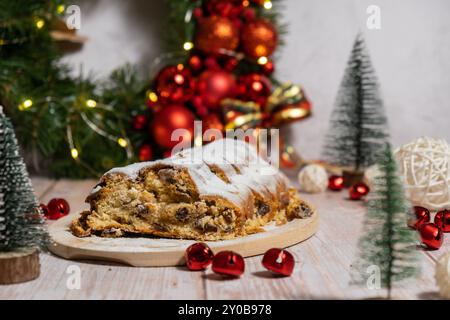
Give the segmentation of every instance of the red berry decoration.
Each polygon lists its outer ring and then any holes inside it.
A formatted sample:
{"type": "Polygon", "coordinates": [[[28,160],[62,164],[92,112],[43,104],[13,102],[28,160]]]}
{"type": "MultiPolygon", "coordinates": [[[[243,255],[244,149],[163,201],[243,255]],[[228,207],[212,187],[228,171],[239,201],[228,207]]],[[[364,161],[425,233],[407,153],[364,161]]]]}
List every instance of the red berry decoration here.
{"type": "Polygon", "coordinates": [[[267,269],[275,273],[285,276],[290,276],[292,273],[294,268],[295,262],[293,255],[287,251],[282,249],[272,248],[265,253],[262,262],[263,266],[267,269]]]}
{"type": "Polygon", "coordinates": [[[445,233],[450,232],[450,210],[444,210],[437,212],[434,219],[434,223],[445,233]]]}
{"type": "Polygon", "coordinates": [[[139,159],[141,162],[146,161],[150,161],[153,157],[153,150],[151,146],[147,144],[144,144],[140,147],[139,152],[139,159]]]}
{"type": "Polygon", "coordinates": [[[433,250],[437,250],[441,247],[443,243],[444,235],[442,231],[436,224],[432,223],[423,223],[419,228],[419,232],[422,243],[428,248],[433,250]]]}
{"type": "Polygon", "coordinates": [[[274,72],[275,68],[274,63],[271,61],[269,61],[263,65],[262,66],[262,72],[266,75],[270,75],[274,72]]]}
{"type": "Polygon", "coordinates": [[[70,211],[70,207],[68,202],[64,199],[60,198],[55,198],[50,200],[47,206],[48,210],[48,215],[49,219],[54,220],[60,219],[62,217],[68,215],[70,211]]]}
{"type": "Polygon", "coordinates": [[[133,128],[136,130],[142,130],[147,126],[148,122],[147,117],[144,115],[138,115],[133,118],[133,128]]]}
{"type": "Polygon", "coordinates": [[[155,79],[155,87],[159,97],[158,101],[164,104],[173,103],[183,102],[188,100],[193,87],[193,83],[192,76],[189,70],[182,65],[183,64],[179,64],[175,66],[168,66],[162,69],[158,74],[155,79]]]}
{"type": "Polygon", "coordinates": [[[213,259],[212,266],[212,270],[216,273],[229,276],[239,277],[244,273],[245,269],[245,263],[243,257],[237,253],[230,251],[223,251],[216,254],[213,259]]]}
{"type": "Polygon", "coordinates": [[[189,270],[197,271],[206,269],[211,263],[214,255],[212,251],[209,246],[203,243],[195,243],[187,248],[185,252],[185,259],[186,265],[189,270]]]}
{"type": "Polygon", "coordinates": [[[339,191],[343,189],[344,187],[344,178],[341,176],[335,175],[333,175],[329,177],[328,182],[328,188],[331,190],[335,191],[339,191]]]}
{"type": "Polygon", "coordinates": [[[408,226],[412,228],[413,229],[418,230],[419,228],[422,224],[430,222],[430,216],[431,218],[430,212],[429,210],[423,207],[419,206],[414,206],[413,208],[415,216],[415,218],[412,218],[408,220],[408,226]]]}
{"type": "Polygon", "coordinates": [[[188,60],[188,64],[191,70],[196,72],[201,70],[203,66],[203,63],[201,57],[198,55],[191,55],[188,60]]]}
{"type": "Polygon", "coordinates": [[[239,78],[238,85],[238,98],[245,101],[255,101],[261,105],[265,105],[267,99],[271,92],[271,83],[269,79],[265,76],[261,74],[257,73],[249,73],[251,74],[244,75],[239,78]]]}
{"type": "Polygon", "coordinates": [[[366,184],[362,183],[358,183],[349,188],[349,196],[351,200],[359,200],[363,197],[369,193],[369,188],[366,184]]]}

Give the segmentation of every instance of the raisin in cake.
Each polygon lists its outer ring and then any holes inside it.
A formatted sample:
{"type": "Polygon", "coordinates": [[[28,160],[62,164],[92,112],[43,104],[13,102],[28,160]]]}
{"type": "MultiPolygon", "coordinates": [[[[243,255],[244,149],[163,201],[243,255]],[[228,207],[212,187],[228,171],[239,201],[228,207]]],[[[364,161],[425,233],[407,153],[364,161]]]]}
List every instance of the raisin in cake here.
{"type": "Polygon", "coordinates": [[[300,199],[295,189],[290,187],[288,180],[284,175],[260,157],[254,147],[244,142],[230,139],[221,139],[205,146],[184,150],[164,160],[138,163],[121,168],[112,169],[103,176],[86,200],[90,205],[90,210],[84,212],[72,222],[71,229],[76,236],[83,237],[94,235],[108,237],[117,237],[135,234],[173,238],[203,240],[214,240],[229,239],[262,231],[261,227],[272,221],[281,224],[296,218],[306,218],[314,212],[309,205],[300,199]]]}

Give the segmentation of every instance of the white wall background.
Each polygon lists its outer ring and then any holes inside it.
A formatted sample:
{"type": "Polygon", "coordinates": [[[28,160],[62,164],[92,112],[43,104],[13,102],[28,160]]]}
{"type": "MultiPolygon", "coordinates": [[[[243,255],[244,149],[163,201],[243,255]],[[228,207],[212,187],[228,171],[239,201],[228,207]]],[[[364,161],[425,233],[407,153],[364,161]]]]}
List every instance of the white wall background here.
{"type": "MultiPolygon", "coordinates": [[[[318,157],[337,90],[357,31],[363,30],[380,83],[391,127],[392,142],[396,146],[422,135],[444,138],[450,140],[450,0],[284,0],[283,5],[284,20],[289,24],[289,33],[286,37],[286,45],[278,52],[277,75],[280,80],[290,80],[303,85],[314,106],[314,117],[293,125],[292,132],[295,137],[292,141],[305,158],[318,157]],[[381,30],[366,30],[366,9],[371,3],[381,7],[381,30]]],[[[89,40],[81,51],[67,56],[66,60],[78,68],[82,64],[84,72],[91,72],[97,77],[105,76],[113,69],[127,62],[138,63],[146,73],[152,60],[161,53],[161,35],[164,31],[164,21],[167,11],[163,0],[80,0],[73,2],[80,5],[82,13],[82,28],[78,33],[88,36],[89,40]]]]}

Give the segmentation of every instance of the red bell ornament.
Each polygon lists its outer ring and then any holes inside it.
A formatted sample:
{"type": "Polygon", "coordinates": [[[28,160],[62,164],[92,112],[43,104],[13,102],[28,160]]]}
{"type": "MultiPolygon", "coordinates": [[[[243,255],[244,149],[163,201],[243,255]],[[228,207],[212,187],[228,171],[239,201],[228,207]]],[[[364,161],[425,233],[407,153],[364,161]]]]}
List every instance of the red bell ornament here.
{"type": "Polygon", "coordinates": [[[187,248],[185,252],[185,259],[186,265],[188,269],[194,271],[203,270],[207,268],[211,264],[214,255],[212,251],[209,246],[204,243],[195,243],[187,248]]]}
{"type": "Polygon", "coordinates": [[[344,178],[341,176],[335,175],[333,175],[329,177],[328,182],[328,188],[331,190],[335,191],[339,191],[343,189],[344,187],[344,178]]]}
{"type": "Polygon", "coordinates": [[[437,212],[434,219],[434,223],[439,227],[440,227],[443,232],[446,233],[450,232],[450,210],[444,210],[437,212]]]}
{"type": "Polygon", "coordinates": [[[56,220],[60,218],[69,214],[70,212],[70,206],[68,202],[64,199],[60,198],[53,198],[55,199],[51,199],[47,205],[48,211],[48,215],[49,219],[54,220],[56,220]]]}
{"type": "Polygon", "coordinates": [[[422,243],[428,248],[433,250],[437,250],[441,247],[443,243],[444,235],[442,231],[436,224],[432,223],[423,223],[419,228],[419,232],[422,243]]]}
{"type": "Polygon", "coordinates": [[[366,184],[362,183],[358,183],[349,188],[349,196],[351,200],[359,200],[363,197],[367,195],[369,192],[369,188],[366,184]]]}
{"type": "Polygon", "coordinates": [[[238,277],[244,273],[245,269],[245,263],[243,257],[237,253],[230,251],[223,251],[218,253],[214,256],[212,264],[212,268],[213,272],[223,275],[238,277]]]}
{"type": "Polygon", "coordinates": [[[152,137],[161,147],[168,149],[172,148],[181,142],[186,143],[191,141],[194,135],[194,127],[195,115],[188,109],[181,105],[170,105],[163,108],[159,111],[155,113],[150,129],[152,137]],[[174,130],[177,129],[185,129],[181,140],[172,141],[171,137],[174,130]]]}
{"type": "Polygon", "coordinates": [[[294,258],[292,254],[285,250],[276,248],[272,248],[267,251],[264,255],[262,262],[263,266],[270,271],[285,276],[290,276],[294,270],[295,262],[294,258]]]}
{"type": "Polygon", "coordinates": [[[415,217],[415,218],[408,219],[407,223],[409,227],[413,229],[418,230],[419,228],[422,224],[430,222],[430,218],[431,216],[430,211],[426,208],[419,206],[414,206],[413,209],[415,217]]]}

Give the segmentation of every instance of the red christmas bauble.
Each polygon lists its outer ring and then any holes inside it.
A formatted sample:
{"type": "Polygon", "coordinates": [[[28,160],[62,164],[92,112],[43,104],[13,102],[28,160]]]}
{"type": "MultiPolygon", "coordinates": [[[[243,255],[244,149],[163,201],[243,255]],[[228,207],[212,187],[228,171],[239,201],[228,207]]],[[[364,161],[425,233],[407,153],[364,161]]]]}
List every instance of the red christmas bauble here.
{"type": "Polygon", "coordinates": [[[234,76],[230,73],[222,70],[206,70],[200,74],[197,84],[197,93],[200,97],[204,105],[210,109],[219,109],[221,100],[225,98],[229,98],[235,95],[235,91],[236,84],[234,76]]]}
{"type": "Polygon", "coordinates": [[[39,206],[40,213],[46,218],[49,218],[49,210],[47,206],[48,205],[46,205],[42,203],[39,206]]]}
{"type": "Polygon", "coordinates": [[[238,59],[237,59],[234,57],[229,57],[224,61],[223,66],[223,68],[228,71],[231,72],[235,70],[239,63],[238,59]]]}
{"type": "Polygon", "coordinates": [[[223,17],[230,17],[230,15],[234,13],[233,10],[234,6],[232,2],[228,0],[207,0],[205,4],[207,11],[210,15],[215,15],[223,17]]]}
{"type": "Polygon", "coordinates": [[[437,212],[434,219],[434,223],[440,228],[441,228],[443,232],[448,233],[446,232],[450,232],[450,210],[443,210],[438,212],[437,212]]]}
{"type": "Polygon", "coordinates": [[[174,103],[180,103],[189,100],[193,87],[193,83],[192,76],[189,70],[182,65],[183,64],[179,64],[175,66],[168,66],[162,69],[158,74],[155,79],[155,88],[159,98],[158,102],[163,104],[174,103]]]}
{"type": "Polygon", "coordinates": [[[359,200],[363,197],[369,193],[369,188],[366,184],[362,183],[358,183],[349,188],[349,196],[351,200],[359,200]]]}
{"type": "Polygon", "coordinates": [[[148,161],[152,160],[153,156],[153,150],[151,146],[147,144],[143,144],[139,149],[139,159],[141,162],[148,161]]]}
{"type": "Polygon", "coordinates": [[[415,218],[408,219],[408,223],[407,221],[408,226],[412,228],[413,229],[418,230],[420,226],[424,223],[426,223],[430,222],[431,216],[430,211],[427,209],[423,207],[419,206],[415,206],[413,207],[415,218]]]}
{"type": "Polygon", "coordinates": [[[49,219],[54,220],[56,220],[60,218],[69,214],[70,212],[70,206],[68,202],[64,199],[60,198],[53,198],[55,199],[51,199],[47,205],[48,211],[48,215],[49,219]]]}
{"type": "Polygon", "coordinates": [[[269,61],[263,65],[262,66],[262,72],[266,75],[270,75],[274,72],[275,68],[274,63],[271,61],[269,61]]]}
{"type": "Polygon", "coordinates": [[[271,55],[274,51],[277,45],[277,34],[273,24],[265,20],[257,20],[244,25],[241,34],[241,45],[243,50],[246,55],[252,58],[256,59],[263,56],[267,57],[271,55]]]}
{"type": "Polygon", "coordinates": [[[437,250],[441,247],[443,243],[444,235],[442,231],[436,224],[432,223],[423,223],[419,228],[419,232],[422,243],[428,248],[433,250],[437,250]]]}
{"type": "Polygon", "coordinates": [[[238,98],[245,101],[253,101],[261,105],[265,105],[267,99],[271,92],[271,83],[269,79],[265,76],[261,74],[257,73],[251,73],[246,75],[240,76],[238,82],[238,98]]]}
{"type": "Polygon", "coordinates": [[[147,117],[144,115],[136,115],[133,119],[133,128],[136,130],[142,130],[147,127],[148,121],[147,117]]]}
{"type": "Polygon", "coordinates": [[[194,271],[203,270],[207,268],[211,264],[214,255],[212,251],[209,246],[203,243],[195,243],[187,248],[185,252],[185,260],[187,268],[194,271]]]}
{"type": "Polygon", "coordinates": [[[237,277],[241,276],[245,270],[245,263],[243,257],[237,253],[230,251],[223,251],[216,254],[213,259],[212,266],[212,270],[216,273],[224,275],[232,276],[237,277]]]}
{"type": "Polygon", "coordinates": [[[201,70],[203,66],[203,63],[201,57],[198,55],[193,55],[189,57],[188,62],[189,67],[194,71],[197,72],[201,70]]]}
{"type": "Polygon", "coordinates": [[[289,276],[292,274],[295,264],[294,258],[291,253],[285,250],[276,248],[272,248],[265,253],[262,262],[263,266],[267,269],[275,273],[285,276],[289,276]]]}
{"type": "Polygon", "coordinates": [[[328,188],[331,190],[335,191],[339,191],[343,189],[344,187],[344,178],[341,176],[335,175],[333,175],[329,177],[328,182],[328,188]]]}
{"type": "Polygon", "coordinates": [[[186,143],[192,140],[194,133],[194,127],[195,115],[188,109],[181,105],[170,105],[163,108],[159,111],[155,113],[150,129],[153,139],[162,147],[170,149],[177,145],[180,142],[186,143]],[[172,132],[177,129],[187,129],[182,137],[183,141],[171,141],[172,132]]]}
{"type": "Polygon", "coordinates": [[[243,9],[242,16],[246,21],[247,22],[253,22],[255,20],[256,16],[255,10],[251,8],[248,8],[244,10],[243,9]]]}
{"type": "Polygon", "coordinates": [[[194,18],[197,19],[201,18],[203,16],[203,12],[202,8],[198,7],[197,7],[195,8],[194,8],[192,13],[193,13],[194,18]]]}
{"type": "Polygon", "coordinates": [[[196,48],[206,53],[220,53],[221,50],[227,50],[232,51],[236,49],[239,43],[239,31],[238,29],[231,19],[214,15],[198,19],[194,42],[196,48]]]}

